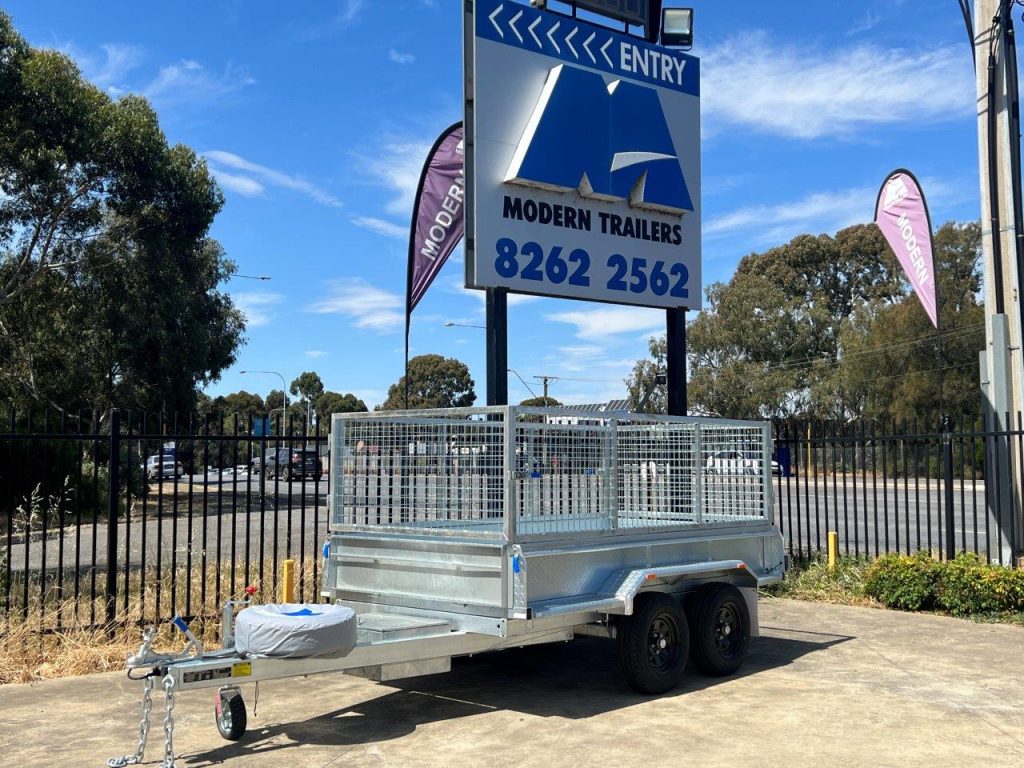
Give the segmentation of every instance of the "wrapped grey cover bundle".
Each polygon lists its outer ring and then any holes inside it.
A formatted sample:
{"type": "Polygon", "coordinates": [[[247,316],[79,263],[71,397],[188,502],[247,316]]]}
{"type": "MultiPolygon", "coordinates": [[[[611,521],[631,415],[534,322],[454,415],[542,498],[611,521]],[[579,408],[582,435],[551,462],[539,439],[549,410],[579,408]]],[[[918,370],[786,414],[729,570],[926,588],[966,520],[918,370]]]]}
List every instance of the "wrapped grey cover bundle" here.
{"type": "Polygon", "coordinates": [[[302,658],[347,655],[356,643],[357,619],[353,610],[337,605],[307,604],[269,604],[253,606],[239,613],[235,621],[235,650],[243,656],[282,658],[302,658]]]}

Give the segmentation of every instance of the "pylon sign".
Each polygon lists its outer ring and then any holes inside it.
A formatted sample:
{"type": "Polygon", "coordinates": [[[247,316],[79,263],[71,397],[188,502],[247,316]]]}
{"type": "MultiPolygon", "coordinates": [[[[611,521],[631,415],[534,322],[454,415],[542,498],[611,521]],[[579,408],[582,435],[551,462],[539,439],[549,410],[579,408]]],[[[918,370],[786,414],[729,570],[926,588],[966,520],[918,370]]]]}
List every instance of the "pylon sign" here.
{"type": "Polygon", "coordinates": [[[509,0],[479,0],[467,4],[465,31],[467,159],[466,284],[474,288],[502,287],[517,292],[656,307],[701,308],[699,59],[613,30],[509,0]]]}

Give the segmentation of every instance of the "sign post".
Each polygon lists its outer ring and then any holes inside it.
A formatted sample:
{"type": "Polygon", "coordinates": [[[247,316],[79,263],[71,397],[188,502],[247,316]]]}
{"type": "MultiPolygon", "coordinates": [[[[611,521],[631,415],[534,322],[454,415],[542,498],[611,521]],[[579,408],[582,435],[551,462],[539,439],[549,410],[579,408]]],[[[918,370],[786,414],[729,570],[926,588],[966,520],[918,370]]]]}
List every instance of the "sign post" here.
{"type": "MultiPolygon", "coordinates": [[[[488,396],[498,398],[507,390],[505,367],[496,356],[503,352],[505,291],[667,309],[670,413],[685,411],[685,311],[701,309],[700,168],[700,75],[698,58],[601,25],[508,0],[478,0],[465,6],[466,286],[488,291],[488,396]]],[[[627,7],[630,3],[599,3],[627,7]]]]}

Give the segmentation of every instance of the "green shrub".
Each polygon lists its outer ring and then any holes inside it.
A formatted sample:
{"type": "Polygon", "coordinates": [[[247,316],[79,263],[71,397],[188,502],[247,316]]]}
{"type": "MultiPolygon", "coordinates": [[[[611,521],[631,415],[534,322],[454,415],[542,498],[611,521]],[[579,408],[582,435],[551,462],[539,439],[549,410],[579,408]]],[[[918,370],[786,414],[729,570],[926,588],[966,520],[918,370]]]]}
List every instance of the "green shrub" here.
{"type": "Polygon", "coordinates": [[[931,559],[927,553],[921,552],[911,556],[891,554],[880,557],[869,567],[865,575],[865,592],[890,608],[913,611],[931,608],[935,602],[935,589],[939,571],[939,564],[931,559]]]}
{"type": "Polygon", "coordinates": [[[1024,610],[1024,571],[1018,571],[1000,566],[989,565],[974,553],[962,553],[955,560],[942,564],[936,586],[936,598],[939,606],[955,615],[985,614],[1024,610]]]}

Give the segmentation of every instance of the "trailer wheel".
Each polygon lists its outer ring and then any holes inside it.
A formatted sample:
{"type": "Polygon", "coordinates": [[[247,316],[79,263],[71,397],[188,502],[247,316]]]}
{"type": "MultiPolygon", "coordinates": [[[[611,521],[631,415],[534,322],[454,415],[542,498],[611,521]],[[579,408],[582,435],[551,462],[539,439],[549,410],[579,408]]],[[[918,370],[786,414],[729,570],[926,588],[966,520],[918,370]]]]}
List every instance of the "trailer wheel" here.
{"type": "Polygon", "coordinates": [[[690,639],[686,617],[677,601],[661,592],[638,596],[633,615],[624,618],[619,627],[618,652],[619,664],[629,685],[641,693],[658,694],[669,691],[678,684],[688,659],[690,639]]]}
{"type": "Polygon", "coordinates": [[[232,692],[226,692],[218,691],[216,697],[215,714],[217,728],[221,736],[228,741],[237,741],[244,735],[247,725],[247,713],[243,698],[237,690],[232,692]]]}
{"type": "Polygon", "coordinates": [[[749,612],[744,598],[736,587],[723,583],[713,583],[704,587],[696,596],[691,618],[691,642],[694,664],[702,673],[713,676],[725,676],[733,673],[742,665],[749,647],[750,627],[749,612]]]}

